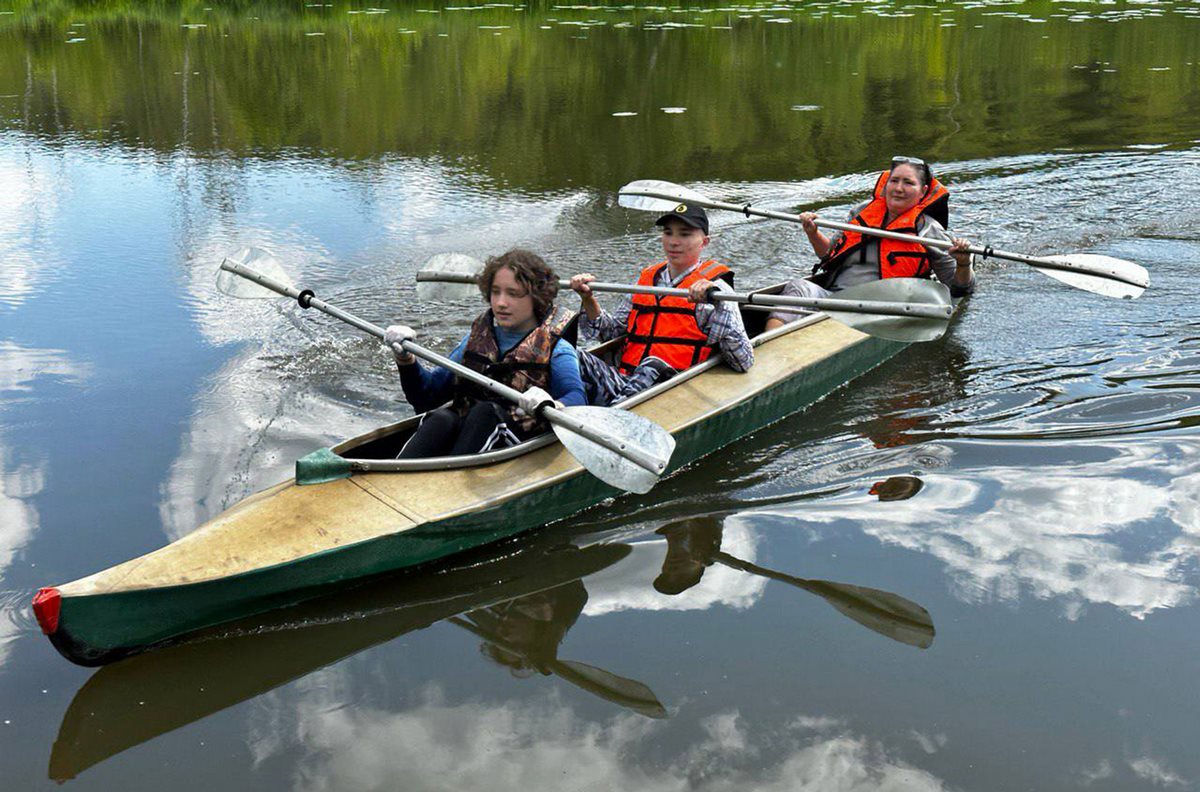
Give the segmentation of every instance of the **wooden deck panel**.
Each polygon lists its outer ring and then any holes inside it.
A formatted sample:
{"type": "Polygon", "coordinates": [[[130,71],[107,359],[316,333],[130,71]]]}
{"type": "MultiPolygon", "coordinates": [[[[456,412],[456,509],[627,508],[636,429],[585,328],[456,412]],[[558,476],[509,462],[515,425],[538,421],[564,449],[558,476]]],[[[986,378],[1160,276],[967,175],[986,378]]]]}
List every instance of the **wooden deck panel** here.
{"type": "Polygon", "coordinates": [[[214,518],[187,536],[150,553],[59,587],[65,597],[197,582],[229,576],[252,569],[278,564],[340,545],[349,544],[377,536],[383,524],[397,531],[412,527],[414,522],[369,494],[351,480],[345,479],[315,486],[297,487],[290,481],[267,489],[214,518]]]}
{"type": "Polygon", "coordinates": [[[814,364],[868,337],[834,321],[823,321],[797,331],[775,338],[756,348],[755,364],[745,374],[723,367],[718,367],[669,391],[672,398],[658,397],[636,407],[634,411],[658,423],[672,433],[701,422],[714,415],[755,397],[803,368],[814,364]]]}

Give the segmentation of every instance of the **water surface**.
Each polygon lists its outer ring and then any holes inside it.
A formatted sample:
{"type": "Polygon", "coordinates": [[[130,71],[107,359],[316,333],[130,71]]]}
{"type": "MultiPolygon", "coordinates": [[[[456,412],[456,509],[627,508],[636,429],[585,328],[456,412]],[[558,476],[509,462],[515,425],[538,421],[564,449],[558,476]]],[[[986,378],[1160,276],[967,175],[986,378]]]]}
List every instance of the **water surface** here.
{"type": "MultiPolygon", "coordinates": [[[[1197,783],[1200,490],[1200,319],[1192,280],[1200,250],[1199,13],[1194,3],[799,3],[657,6],[598,5],[362,6],[341,4],[9,3],[0,8],[0,787],[97,788],[497,789],[602,788],[649,789],[1188,789],[1197,783]],[[244,243],[268,246],[306,287],[377,322],[406,321],[437,349],[460,338],[477,304],[419,304],[412,276],[434,252],[488,255],[520,243],[544,252],[563,273],[587,270],[620,281],[657,254],[651,217],[618,208],[614,190],[633,178],[668,178],[722,199],[841,216],[893,153],[926,156],[952,191],[953,229],[995,247],[1041,254],[1087,251],[1131,259],[1149,268],[1154,286],[1138,301],[1114,301],[1068,288],[1020,265],[992,260],[979,267],[980,288],[944,340],[915,347],[818,403],[661,482],[650,495],[619,498],[538,533],[445,565],[215,631],[202,640],[96,671],[68,665],[39,633],[27,605],[37,587],[78,578],[174,540],[249,493],[287,477],[297,455],[407,414],[388,352],[341,325],[290,306],[233,304],[213,289],[216,264],[244,243]]],[[[736,266],[741,285],[768,284],[812,263],[797,227],[714,214],[712,254],[736,266]]]]}

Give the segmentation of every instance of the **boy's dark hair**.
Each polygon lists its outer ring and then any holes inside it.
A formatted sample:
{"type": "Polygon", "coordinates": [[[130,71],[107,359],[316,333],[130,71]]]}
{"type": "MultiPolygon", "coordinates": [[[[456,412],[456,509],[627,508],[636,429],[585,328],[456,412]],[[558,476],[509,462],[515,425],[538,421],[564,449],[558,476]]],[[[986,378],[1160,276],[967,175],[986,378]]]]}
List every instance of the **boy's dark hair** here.
{"type": "Polygon", "coordinates": [[[556,274],[538,254],[525,249],[515,248],[502,254],[488,258],[478,280],[478,286],[485,302],[490,302],[490,294],[496,273],[502,268],[510,269],[518,282],[528,291],[533,300],[534,313],[540,323],[550,314],[558,289],[558,280],[556,274]]]}

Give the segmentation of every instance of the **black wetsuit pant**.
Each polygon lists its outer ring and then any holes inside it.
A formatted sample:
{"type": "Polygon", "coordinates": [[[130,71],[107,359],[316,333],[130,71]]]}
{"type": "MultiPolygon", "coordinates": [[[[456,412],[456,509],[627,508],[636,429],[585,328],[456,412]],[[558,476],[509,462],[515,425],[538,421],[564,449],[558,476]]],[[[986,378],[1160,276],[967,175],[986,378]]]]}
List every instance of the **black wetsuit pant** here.
{"type": "Polygon", "coordinates": [[[506,407],[491,401],[479,401],[472,406],[464,418],[451,408],[441,408],[425,413],[418,428],[405,444],[397,457],[402,459],[465,455],[481,453],[514,445],[528,438],[524,432],[510,422],[506,407]]]}

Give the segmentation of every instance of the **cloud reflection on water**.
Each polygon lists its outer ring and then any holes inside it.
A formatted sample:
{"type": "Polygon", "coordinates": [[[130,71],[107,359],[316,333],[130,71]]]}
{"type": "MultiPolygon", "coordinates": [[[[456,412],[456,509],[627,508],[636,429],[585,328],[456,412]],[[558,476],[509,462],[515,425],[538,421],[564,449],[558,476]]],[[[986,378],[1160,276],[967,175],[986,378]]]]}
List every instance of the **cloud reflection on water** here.
{"type": "MultiPolygon", "coordinates": [[[[0,414],[5,420],[0,423],[0,580],[4,579],[17,554],[31,539],[39,528],[39,512],[33,500],[45,490],[47,461],[41,454],[18,448],[11,435],[12,410],[23,399],[32,397],[35,382],[46,377],[76,383],[88,375],[88,367],[71,361],[63,350],[29,348],[7,341],[0,341],[0,414]]],[[[0,666],[5,661],[10,641],[22,627],[13,619],[18,615],[5,613],[0,622],[0,666]]],[[[21,597],[3,603],[3,611],[20,607],[22,616],[28,603],[22,593],[21,597]]]]}
{"type": "Polygon", "coordinates": [[[648,738],[663,747],[672,723],[623,714],[601,722],[586,721],[552,695],[526,702],[449,704],[435,687],[424,692],[422,703],[400,713],[365,707],[323,707],[315,700],[305,700],[298,715],[295,738],[308,752],[295,772],[294,787],[299,790],[390,789],[400,777],[407,788],[520,790],[569,788],[723,792],[729,790],[938,790],[946,788],[942,780],[900,758],[898,749],[842,727],[816,732],[806,728],[806,715],[797,712],[788,725],[772,727],[745,721],[735,709],[699,718],[702,734],[673,756],[659,751],[652,757],[638,757],[648,738]]]}
{"type": "Polygon", "coordinates": [[[0,146],[0,153],[10,154],[0,161],[0,307],[17,308],[29,298],[44,289],[43,280],[47,274],[55,272],[54,262],[46,260],[52,249],[42,230],[53,226],[51,215],[57,215],[60,192],[65,188],[60,184],[53,184],[50,170],[24,148],[0,146]],[[23,165],[12,155],[19,151],[27,156],[27,161],[23,165]]]}
{"type": "MultiPolygon", "coordinates": [[[[884,542],[934,556],[947,565],[956,595],[965,601],[1017,601],[1023,596],[1061,600],[1066,616],[1076,618],[1087,604],[1110,604],[1135,617],[1193,602],[1197,590],[1188,577],[1189,563],[1200,554],[1197,495],[1200,461],[1195,442],[1124,442],[1111,449],[1106,462],[1093,459],[1086,464],[1001,466],[925,477],[927,486],[917,498],[885,508],[858,492],[794,507],[758,511],[816,523],[855,522],[866,533],[884,542]],[[1134,526],[1168,518],[1174,533],[1163,538],[1163,531],[1133,531],[1134,526]]],[[[946,443],[948,450],[963,444],[946,443]]]]}

